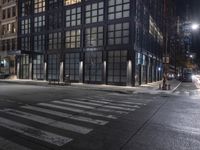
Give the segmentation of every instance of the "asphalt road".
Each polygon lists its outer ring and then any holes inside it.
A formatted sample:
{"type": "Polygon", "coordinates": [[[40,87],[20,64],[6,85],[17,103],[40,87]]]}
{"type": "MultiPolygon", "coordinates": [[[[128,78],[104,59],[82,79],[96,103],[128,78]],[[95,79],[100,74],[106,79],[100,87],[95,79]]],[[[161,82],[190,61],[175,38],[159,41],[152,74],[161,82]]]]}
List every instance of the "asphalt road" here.
{"type": "Polygon", "coordinates": [[[0,150],[91,150],[191,150],[200,150],[200,93],[193,83],[182,83],[177,90],[170,94],[161,94],[141,93],[135,94],[89,89],[91,90],[68,87],[51,87],[27,85],[7,84],[0,83],[0,150]]]}

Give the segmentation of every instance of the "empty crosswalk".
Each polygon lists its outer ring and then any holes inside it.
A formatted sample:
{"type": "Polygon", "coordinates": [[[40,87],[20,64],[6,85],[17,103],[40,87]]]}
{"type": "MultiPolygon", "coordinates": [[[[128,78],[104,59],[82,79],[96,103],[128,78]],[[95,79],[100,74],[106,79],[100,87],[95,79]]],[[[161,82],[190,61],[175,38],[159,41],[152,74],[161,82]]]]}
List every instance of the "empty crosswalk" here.
{"type": "MultiPolygon", "coordinates": [[[[116,101],[108,98],[100,97],[85,97],[87,98],[71,99],[67,98],[58,100],[54,100],[49,102],[38,103],[33,105],[24,105],[17,108],[5,108],[0,110],[0,128],[2,128],[24,136],[31,139],[35,139],[43,143],[49,144],[60,147],[76,140],[76,136],[81,135],[83,136],[95,131],[95,128],[107,125],[110,121],[119,119],[122,115],[126,115],[133,112],[146,104],[140,103],[136,103],[130,100],[116,101]]],[[[0,142],[8,143],[4,146],[3,150],[12,150],[12,147],[15,147],[15,150],[27,150],[32,149],[23,146],[17,143],[15,143],[6,139],[0,135],[0,142]]]]}

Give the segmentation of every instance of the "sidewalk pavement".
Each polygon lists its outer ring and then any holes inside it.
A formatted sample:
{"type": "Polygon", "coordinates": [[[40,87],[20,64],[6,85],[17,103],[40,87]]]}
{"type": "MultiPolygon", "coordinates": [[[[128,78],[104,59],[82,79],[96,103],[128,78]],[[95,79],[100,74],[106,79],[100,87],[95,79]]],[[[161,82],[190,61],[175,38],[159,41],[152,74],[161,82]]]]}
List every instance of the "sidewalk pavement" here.
{"type": "Polygon", "coordinates": [[[36,85],[41,86],[56,87],[60,87],[65,88],[63,87],[70,88],[79,88],[91,90],[114,92],[122,93],[126,94],[139,93],[149,93],[153,94],[164,93],[170,93],[174,91],[180,84],[182,82],[175,80],[169,80],[168,79],[167,84],[170,84],[171,89],[169,90],[159,90],[159,85],[161,84],[162,86],[162,81],[155,82],[141,85],[141,86],[134,87],[128,86],[122,86],[108,85],[100,84],[102,85],[96,84],[90,84],[76,83],[72,83],[71,86],[67,86],[51,85],[48,84],[48,81],[29,80],[15,79],[16,80],[6,79],[0,79],[0,83],[8,83],[24,85],[36,85]]]}

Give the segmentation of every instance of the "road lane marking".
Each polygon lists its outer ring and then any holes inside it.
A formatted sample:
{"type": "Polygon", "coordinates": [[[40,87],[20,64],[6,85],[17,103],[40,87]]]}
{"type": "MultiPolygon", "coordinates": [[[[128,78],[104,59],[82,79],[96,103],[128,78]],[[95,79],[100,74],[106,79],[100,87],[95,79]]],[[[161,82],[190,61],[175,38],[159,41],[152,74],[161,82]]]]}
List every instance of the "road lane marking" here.
{"type": "Polygon", "coordinates": [[[13,142],[3,138],[4,137],[0,137],[0,143],[3,143],[1,144],[0,145],[1,150],[32,150],[23,146],[13,142]]]}
{"type": "Polygon", "coordinates": [[[23,135],[37,139],[54,145],[61,146],[62,146],[72,141],[74,139],[66,137],[62,136],[49,132],[41,130],[38,129],[21,123],[17,122],[4,118],[0,117],[0,126],[11,130],[19,133],[23,135]]]}
{"type": "Polygon", "coordinates": [[[57,116],[71,119],[81,121],[90,123],[100,125],[104,125],[108,123],[108,121],[106,121],[95,119],[90,118],[86,117],[79,116],[67,113],[60,112],[56,111],[43,108],[39,107],[31,106],[23,106],[20,108],[26,108],[24,109],[32,110],[45,113],[57,116]]]}
{"type": "Polygon", "coordinates": [[[106,115],[99,113],[92,112],[79,109],[67,107],[68,106],[62,106],[53,104],[41,103],[36,104],[39,106],[43,106],[52,108],[56,108],[59,109],[73,112],[80,113],[88,115],[102,117],[110,119],[117,119],[117,117],[112,115],[106,115]]]}
{"type": "Polygon", "coordinates": [[[56,121],[56,120],[44,117],[29,113],[17,110],[11,109],[4,109],[2,112],[15,116],[16,116],[30,120],[44,124],[50,126],[74,132],[81,134],[87,134],[93,130],[93,129],[88,128],[72,124],[59,121],[56,121]]]}

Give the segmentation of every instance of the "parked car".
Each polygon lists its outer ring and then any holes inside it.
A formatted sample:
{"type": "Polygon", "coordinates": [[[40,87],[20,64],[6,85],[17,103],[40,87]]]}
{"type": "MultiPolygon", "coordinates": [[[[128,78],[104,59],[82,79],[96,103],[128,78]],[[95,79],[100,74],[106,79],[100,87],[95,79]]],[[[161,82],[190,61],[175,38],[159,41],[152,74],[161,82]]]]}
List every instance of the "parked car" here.
{"type": "Polygon", "coordinates": [[[183,74],[183,78],[182,81],[185,82],[192,82],[192,78],[193,74],[189,72],[183,74]]]}

